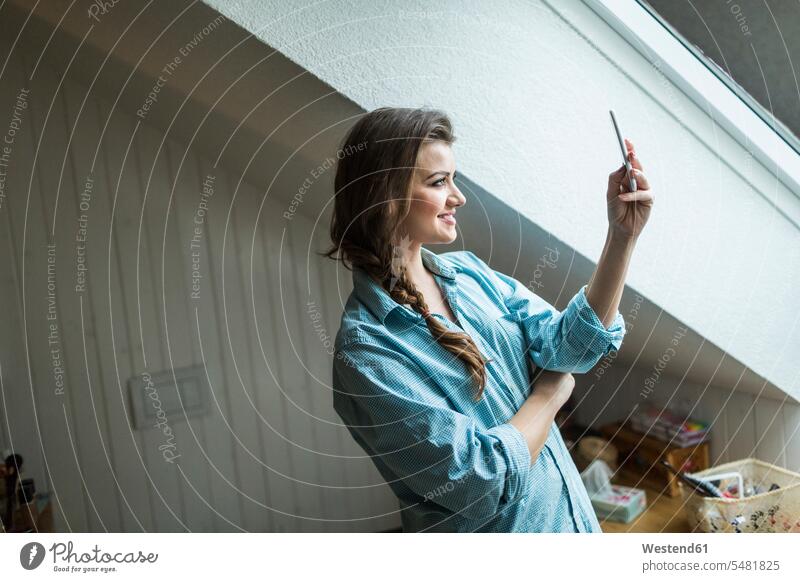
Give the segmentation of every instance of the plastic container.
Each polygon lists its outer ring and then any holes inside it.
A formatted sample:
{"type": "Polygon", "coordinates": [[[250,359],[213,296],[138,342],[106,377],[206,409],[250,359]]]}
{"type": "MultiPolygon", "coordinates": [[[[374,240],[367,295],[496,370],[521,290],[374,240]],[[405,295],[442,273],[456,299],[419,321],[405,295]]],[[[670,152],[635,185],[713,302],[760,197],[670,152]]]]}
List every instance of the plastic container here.
{"type": "Polygon", "coordinates": [[[601,496],[597,495],[590,497],[592,505],[598,519],[624,523],[629,523],[646,509],[646,492],[641,489],[612,484],[610,493],[601,496]]]}
{"type": "Polygon", "coordinates": [[[628,523],[645,510],[646,506],[646,494],[644,490],[612,484],[609,480],[613,474],[607,463],[601,459],[596,459],[580,474],[598,519],[628,523]]]}
{"type": "Polygon", "coordinates": [[[725,464],[691,474],[698,477],[712,476],[720,473],[736,471],[740,472],[745,482],[760,485],[766,492],[740,498],[724,498],[704,497],[694,492],[681,483],[681,489],[688,523],[692,531],[707,532],[800,532],[800,474],[779,467],[753,458],[749,458],[725,464]],[[774,483],[780,487],[772,491],[766,491],[774,483]]]}

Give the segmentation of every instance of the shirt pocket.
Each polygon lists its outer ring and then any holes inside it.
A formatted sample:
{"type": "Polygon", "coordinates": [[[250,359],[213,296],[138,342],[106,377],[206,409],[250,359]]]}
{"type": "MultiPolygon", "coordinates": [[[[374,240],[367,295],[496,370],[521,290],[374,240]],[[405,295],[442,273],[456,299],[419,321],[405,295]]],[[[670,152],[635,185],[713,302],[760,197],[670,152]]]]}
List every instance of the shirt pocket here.
{"type": "Polygon", "coordinates": [[[507,358],[515,358],[522,357],[524,352],[524,338],[522,329],[520,323],[515,319],[513,314],[505,314],[492,320],[490,328],[493,332],[493,346],[500,357],[507,358]]]}
{"type": "Polygon", "coordinates": [[[468,368],[459,358],[431,338],[425,338],[424,348],[417,351],[415,355],[421,366],[427,373],[426,382],[434,392],[428,396],[435,399],[442,398],[441,402],[437,404],[478,419],[482,408],[486,406],[484,402],[475,402],[476,389],[470,376],[468,368]]]}

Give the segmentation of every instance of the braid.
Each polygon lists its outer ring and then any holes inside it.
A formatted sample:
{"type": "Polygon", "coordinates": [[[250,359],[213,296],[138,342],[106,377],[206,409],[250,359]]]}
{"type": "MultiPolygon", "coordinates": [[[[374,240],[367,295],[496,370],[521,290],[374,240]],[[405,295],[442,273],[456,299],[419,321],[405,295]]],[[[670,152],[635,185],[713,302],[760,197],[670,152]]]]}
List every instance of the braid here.
{"type": "Polygon", "coordinates": [[[389,292],[390,296],[398,303],[402,305],[408,304],[413,309],[423,316],[427,326],[433,337],[442,347],[462,361],[469,371],[470,376],[477,388],[476,402],[482,398],[487,378],[485,364],[491,360],[483,357],[473,339],[466,332],[455,332],[450,330],[436,318],[432,316],[423,295],[410,280],[406,274],[404,267],[389,292]]]}

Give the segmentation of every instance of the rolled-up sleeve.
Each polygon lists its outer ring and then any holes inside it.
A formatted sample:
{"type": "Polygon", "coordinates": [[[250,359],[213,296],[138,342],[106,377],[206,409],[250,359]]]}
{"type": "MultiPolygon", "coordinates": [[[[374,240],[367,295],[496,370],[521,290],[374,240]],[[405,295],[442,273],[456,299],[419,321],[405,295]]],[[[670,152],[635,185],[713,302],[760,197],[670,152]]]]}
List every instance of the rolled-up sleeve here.
{"type": "Polygon", "coordinates": [[[582,287],[570,301],[564,310],[560,311],[515,279],[497,271],[491,270],[500,283],[505,305],[521,325],[528,344],[530,357],[537,366],[544,369],[564,372],[587,373],[601,357],[611,351],[620,349],[626,331],[623,316],[617,311],[611,325],[606,329],[585,297],[586,284],[582,287]]]}
{"type": "Polygon", "coordinates": [[[333,370],[334,408],[356,441],[371,457],[388,482],[398,478],[424,501],[431,502],[471,519],[488,519],[525,492],[531,457],[524,435],[512,425],[506,423],[487,429],[478,426],[473,418],[449,408],[446,399],[437,394],[420,366],[406,355],[372,342],[357,340],[340,347],[335,356],[333,370]]]}

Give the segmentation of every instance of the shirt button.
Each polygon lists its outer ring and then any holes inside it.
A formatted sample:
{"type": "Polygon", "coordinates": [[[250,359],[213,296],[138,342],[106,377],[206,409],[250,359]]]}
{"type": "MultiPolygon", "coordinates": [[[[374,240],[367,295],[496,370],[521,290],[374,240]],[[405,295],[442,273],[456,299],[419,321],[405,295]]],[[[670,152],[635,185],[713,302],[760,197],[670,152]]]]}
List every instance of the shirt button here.
{"type": "Polygon", "coordinates": [[[500,451],[502,447],[500,443],[499,442],[495,442],[494,444],[494,448],[499,451],[500,451]]]}

